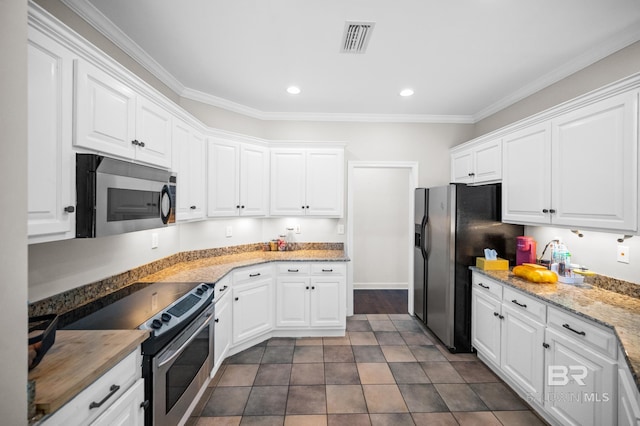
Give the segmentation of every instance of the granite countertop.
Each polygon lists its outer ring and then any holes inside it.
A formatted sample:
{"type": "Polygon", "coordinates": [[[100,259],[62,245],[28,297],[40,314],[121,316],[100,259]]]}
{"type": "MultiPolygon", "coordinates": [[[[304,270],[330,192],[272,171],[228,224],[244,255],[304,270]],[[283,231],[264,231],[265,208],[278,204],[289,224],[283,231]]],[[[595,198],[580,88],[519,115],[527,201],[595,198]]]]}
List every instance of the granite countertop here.
{"type": "Polygon", "coordinates": [[[326,261],[337,262],[350,261],[343,250],[296,250],[279,252],[273,251],[255,251],[240,253],[204,258],[178,263],[155,273],[147,275],[138,281],[143,282],[193,282],[197,281],[210,282],[215,282],[222,278],[233,269],[248,266],[274,262],[322,262],[326,261]]]}
{"type": "Polygon", "coordinates": [[[517,277],[509,271],[490,271],[472,267],[473,271],[487,276],[507,285],[525,292],[544,301],[601,324],[615,331],[637,386],[640,389],[640,299],[600,288],[594,285],[579,286],[561,283],[547,284],[536,284],[517,277]]]}

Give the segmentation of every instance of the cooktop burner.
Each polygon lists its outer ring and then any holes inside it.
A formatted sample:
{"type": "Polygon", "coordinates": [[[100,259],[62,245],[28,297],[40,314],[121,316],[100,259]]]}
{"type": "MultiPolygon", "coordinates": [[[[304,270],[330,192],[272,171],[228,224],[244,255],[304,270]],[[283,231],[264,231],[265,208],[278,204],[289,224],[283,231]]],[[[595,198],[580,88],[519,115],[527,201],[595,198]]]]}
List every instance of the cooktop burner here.
{"type": "Polygon", "coordinates": [[[63,315],[61,328],[71,330],[99,330],[122,329],[136,329],[164,309],[203,283],[196,282],[186,283],[164,282],[155,283],[135,283],[95,301],[63,315]]]}

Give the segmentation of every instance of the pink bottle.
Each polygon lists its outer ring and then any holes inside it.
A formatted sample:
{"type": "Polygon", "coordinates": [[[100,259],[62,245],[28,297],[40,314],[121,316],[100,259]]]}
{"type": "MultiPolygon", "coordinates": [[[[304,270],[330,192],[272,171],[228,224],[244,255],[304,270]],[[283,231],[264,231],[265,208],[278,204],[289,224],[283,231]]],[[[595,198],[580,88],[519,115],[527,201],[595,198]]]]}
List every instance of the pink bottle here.
{"type": "Polygon", "coordinates": [[[520,265],[524,263],[536,263],[536,241],[532,237],[528,236],[518,236],[517,238],[516,265],[520,265]]]}

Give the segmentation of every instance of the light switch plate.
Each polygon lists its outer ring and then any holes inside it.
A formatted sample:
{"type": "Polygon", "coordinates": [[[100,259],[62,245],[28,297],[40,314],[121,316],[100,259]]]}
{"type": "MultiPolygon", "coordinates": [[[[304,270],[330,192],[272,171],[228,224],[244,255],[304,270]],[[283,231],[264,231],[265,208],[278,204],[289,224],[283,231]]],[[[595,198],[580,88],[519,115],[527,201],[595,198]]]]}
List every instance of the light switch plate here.
{"type": "Polygon", "coordinates": [[[629,251],[629,247],[628,246],[624,246],[618,245],[617,248],[617,261],[623,263],[627,263],[627,265],[630,261],[629,251]]]}
{"type": "Polygon", "coordinates": [[[337,228],[337,232],[339,235],[343,235],[344,233],[344,224],[338,224],[337,228]]]}
{"type": "Polygon", "coordinates": [[[226,229],[226,237],[232,237],[233,233],[232,228],[232,226],[227,226],[226,229]]]}
{"type": "Polygon", "coordinates": [[[151,249],[155,249],[158,248],[159,244],[159,237],[158,233],[152,233],[151,238],[151,249]]]}
{"type": "Polygon", "coordinates": [[[294,227],[294,231],[296,234],[300,234],[301,233],[301,229],[299,224],[296,224],[294,227]]]}

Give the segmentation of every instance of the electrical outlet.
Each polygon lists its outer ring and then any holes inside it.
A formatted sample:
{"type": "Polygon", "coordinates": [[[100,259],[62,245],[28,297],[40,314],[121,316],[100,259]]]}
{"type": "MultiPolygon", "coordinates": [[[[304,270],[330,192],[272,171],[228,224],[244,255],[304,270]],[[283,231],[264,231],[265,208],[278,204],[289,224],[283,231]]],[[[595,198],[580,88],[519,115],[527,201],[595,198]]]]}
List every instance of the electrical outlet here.
{"type": "Polygon", "coordinates": [[[152,233],[151,238],[151,249],[155,249],[158,248],[159,244],[159,237],[158,233],[152,233]]]}
{"type": "Polygon", "coordinates": [[[337,232],[339,235],[343,235],[344,233],[344,224],[338,224],[337,228],[337,232]]]}
{"type": "Polygon", "coordinates": [[[294,231],[296,234],[300,234],[301,233],[301,229],[299,224],[296,224],[294,227],[294,231]]]}
{"type": "Polygon", "coordinates": [[[618,245],[617,248],[617,261],[623,263],[627,263],[627,265],[630,261],[629,251],[629,247],[628,246],[624,246],[618,245]]]}
{"type": "Polygon", "coordinates": [[[233,233],[232,228],[232,226],[227,226],[226,229],[226,236],[227,238],[232,237],[233,233]]]}

